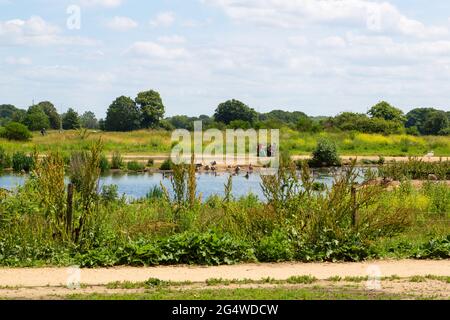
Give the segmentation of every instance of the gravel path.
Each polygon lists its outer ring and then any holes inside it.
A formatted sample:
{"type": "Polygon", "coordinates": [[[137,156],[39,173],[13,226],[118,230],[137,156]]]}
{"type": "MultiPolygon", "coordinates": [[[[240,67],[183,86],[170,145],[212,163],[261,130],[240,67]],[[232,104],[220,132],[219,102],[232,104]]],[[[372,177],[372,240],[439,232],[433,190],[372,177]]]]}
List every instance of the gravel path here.
{"type": "MultiPolygon", "coordinates": [[[[80,274],[80,282],[87,285],[104,285],[112,282],[121,281],[141,282],[151,278],[156,278],[167,281],[182,281],[203,282],[211,278],[221,278],[229,280],[236,279],[247,279],[258,280],[269,277],[279,280],[285,280],[291,276],[310,275],[322,280],[335,276],[345,277],[350,276],[361,276],[376,275],[382,277],[388,277],[394,275],[404,278],[419,275],[450,276],[450,260],[432,261],[400,260],[398,261],[375,261],[359,263],[313,263],[247,264],[230,266],[204,267],[177,266],[142,268],[124,267],[104,269],[81,269],[80,274]]],[[[0,287],[40,287],[49,286],[54,287],[66,285],[69,278],[74,275],[74,271],[66,268],[5,269],[0,268],[0,287]]]]}

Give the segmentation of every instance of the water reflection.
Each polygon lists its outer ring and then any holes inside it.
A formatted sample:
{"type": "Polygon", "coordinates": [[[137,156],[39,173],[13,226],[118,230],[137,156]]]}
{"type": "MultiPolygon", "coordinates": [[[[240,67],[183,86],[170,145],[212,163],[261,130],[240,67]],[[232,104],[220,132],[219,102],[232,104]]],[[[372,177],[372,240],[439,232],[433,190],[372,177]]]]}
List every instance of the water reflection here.
{"type": "MultiPolygon", "coordinates": [[[[159,173],[115,173],[100,177],[100,187],[113,184],[118,186],[119,194],[132,198],[144,198],[152,187],[157,186],[161,183],[170,190],[171,186],[169,176],[159,173]]],[[[224,191],[224,186],[227,182],[230,173],[202,173],[197,175],[197,186],[198,192],[202,194],[204,200],[212,195],[223,195],[224,191]]],[[[233,195],[236,197],[244,196],[252,193],[263,199],[264,197],[261,188],[261,176],[256,173],[248,174],[244,172],[241,174],[233,176],[233,195]]],[[[11,190],[20,185],[23,185],[27,177],[23,175],[9,174],[0,175],[0,188],[11,190]]],[[[331,186],[333,182],[333,176],[340,171],[333,169],[326,169],[322,170],[314,171],[315,181],[331,186]]]]}

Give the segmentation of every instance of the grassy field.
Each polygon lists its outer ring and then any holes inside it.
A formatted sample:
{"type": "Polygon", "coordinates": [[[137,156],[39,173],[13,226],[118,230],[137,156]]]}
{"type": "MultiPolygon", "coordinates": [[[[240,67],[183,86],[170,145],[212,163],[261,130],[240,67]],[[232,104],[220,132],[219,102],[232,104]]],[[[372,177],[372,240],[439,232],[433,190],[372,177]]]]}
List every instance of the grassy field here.
{"type": "MultiPolygon", "coordinates": [[[[385,136],[376,134],[349,133],[321,133],[315,134],[299,132],[287,129],[283,129],[280,136],[281,148],[288,151],[293,155],[309,155],[315,148],[319,139],[328,138],[337,143],[339,151],[342,155],[357,156],[363,155],[370,156],[422,156],[431,151],[437,156],[450,156],[450,137],[425,136],[421,137],[402,135],[385,136]]],[[[136,155],[150,155],[169,154],[171,149],[171,133],[166,131],[152,131],[143,130],[127,133],[97,132],[82,133],[77,131],[68,131],[61,133],[54,131],[43,137],[39,133],[35,133],[31,142],[14,142],[0,139],[1,146],[9,153],[17,151],[31,152],[35,147],[40,154],[58,150],[62,152],[69,153],[74,150],[88,149],[89,142],[102,137],[104,144],[104,151],[109,154],[115,151],[125,154],[136,155]]]]}
{"type": "Polygon", "coordinates": [[[316,288],[307,289],[303,288],[239,288],[237,289],[219,289],[197,290],[177,290],[163,289],[151,291],[143,293],[119,294],[103,294],[81,295],[74,295],[65,297],[70,300],[394,300],[411,299],[411,295],[403,294],[394,294],[372,293],[361,290],[354,290],[347,288],[334,289],[316,288]]]}
{"type": "Polygon", "coordinates": [[[258,281],[245,280],[235,281],[224,281],[220,279],[210,279],[203,283],[179,283],[161,282],[156,279],[151,279],[143,283],[113,283],[101,288],[89,288],[97,293],[87,294],[73,294],[61,297],[65,299],[88,300],[241,300],[358,300],[380,300],[449,299],[450,277],[426,276],[415,276],[407,278],[401,278],[397,276],[392,276],[378,279],[379,286],[378,290],[372,290],[367,287],[368,277],[350,277],[342,278],[337,276],[324,280],[319,280],[310,276],[295,276],[286,280],[262,279],[258,281]]]}

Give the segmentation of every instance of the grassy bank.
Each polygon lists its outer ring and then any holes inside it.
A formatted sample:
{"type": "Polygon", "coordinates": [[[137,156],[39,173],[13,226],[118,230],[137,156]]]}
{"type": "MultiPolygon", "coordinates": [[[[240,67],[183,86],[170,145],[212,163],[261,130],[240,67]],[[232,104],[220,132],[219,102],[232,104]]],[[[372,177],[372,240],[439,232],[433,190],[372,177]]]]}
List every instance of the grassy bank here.
{"type": "MultiPolygon", "coordinates": [[[[402,135],[394,135],[386,136],[374,134],[365,134],[348,132],[336,133],[321,133],[315,134],[299,132],[287,129],[282,129],[281,136],[281,148],[288,151],[293,155],[309,155],[315,148],[319,139],[328,138],[336,143],[339,151],[342,155],[359,156],[422,156],[433,150],[436,156],[450,156],[450,137],[425,136],[421,137],[402,135]]],[[[41,153],[48,153],[52,151],[57,151],[70,154],[70,151],[87,149],[90,142],[102,137],[104,142],[104,152],[110,154],[117,151],[123,154],[147,155],[164,154],[169,154],[171,150],[171,133],[166,131],[149,131],[143,130],[126,133],[100,132],[91,132],[66,131],[62,133],[55,131],[50,132],[45,136],[35,133],[32,140],[28,142],[16,142],[0,139],[1,146],[9,153],[17,151],[31,152],[35,149],[41,153]]]]}
{"type": "Polygon", "coordinates": [[[237,200],[231,196],[232,178],[226,183],[224,197],[214,196],[204,200],[196,191],[195,166],[175,166],[172,178],[173,193],[163,188],[150,190],[147,198],[129,202],[119,196],[114,188],[97,189],[100,170],[101,151],[99,145],[94,145],[90,151],[73,155],[70,162],[69,174],[73,187],[73,193],[64,186],[65,162],[59,154],[52,154],[40,161],[26,185],[13,193],[0,193],[0,266],[78,265],[86,267],[128,265],[134,266],[184,264],[215,265],[257,261],[264,262],[291,261],[358,261],[370,258],[392,257],[426,259],[430,258],[443,259],[450,257],[450,189],[446,183],[426,182],[422,189],[416,189],[406,179],[398,189],[390,190],[381,185],[369,185],[355,189],[356,171],[350,168],[337,178],[332,188],[317,188],[308,168],[303,165],[301,178],[297,175],[294,164],[284,164],[276,175],[263,177],[262,187],[267,201],[263,202],[252,194],[237,200]]]}

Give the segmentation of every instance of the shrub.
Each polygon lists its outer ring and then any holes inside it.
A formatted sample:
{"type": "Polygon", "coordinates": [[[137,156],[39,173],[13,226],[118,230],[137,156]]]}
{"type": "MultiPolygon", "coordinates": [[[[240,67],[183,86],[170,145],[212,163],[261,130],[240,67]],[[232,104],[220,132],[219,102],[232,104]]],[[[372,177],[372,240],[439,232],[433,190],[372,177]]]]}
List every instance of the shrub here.
{"type": "Polygon", "coordinates": [[[288,237],[283,231],[276,230],[269,236],[267,236],[262,239],[257,247],[256,251],[256,255],[257,259],[261,262],[275,262],[288,261],[293,260],[294,256],[293,247],[288,237]]]}
{"type": "Polygon", "coordinates": [[[195,233],[193,232],[178,234],[166,239],[146,244],[138,243],[131,246],[126,249],[125,257],[121,261],[133,265],[161,265],[182,264],[215,265],[232,264],[240,262],[251,262],[256,260],[253,251],[247,243],[234,239],[227,235],[220,235],[212,231],[205,233],[195,233]]]}
{"type": "Polygon", "coordinates": [[[110,170],[110,165],[108,160],[106,156],[104,155],[102,155],[100,159],[100,168],[102,173],[104,173],[110,170]]]}
{"type": "Polygon", "coordinates": [[[432,239],[428,242],[422,245],[414,256],[414,258],[419,259],[450,259],[450,234],[446,237],[432,239]]]}
{"type": "Polygon", "coordinates": [[[149,159],[147,162],[147,167],[153,167],[155,163],[153,159],[149,159]]]}
{"type": "Polygon", "coordinates": [[[25,125],[19,123],[13,122],[9,122],[4,128],[1,133],[2,137],[3,137],[9,140],[26,141],[30,140],[32,138],[32,134],[31,133],[25,125]]]}
{"type": "Polygon", "coordinates": [[[337,148],[335,143],[327,139],[323,139],[319,141],[317,146],[313,153],[313,157],[310,162],[310,165],[313,167],[338,166],[342,165],[341,164],[340,158],[338,154],[337,148]]]}
{"type": "Polygon", "coordinates": [[[163,198],[164,194],[163,190],[159,187],[157,186],[153,186],[147,194],[146,197],[148,200],[161,199],[163,198]]]}
{"type": "Polygon", "coordinates": [[[21,171],[29,172],[34,169],[35,163],[34,159],[30,156],[27,156],[25,153],[21,152],[15,152],[12,158],[12,166],[14,171],[17,172],[23,172],[21,171]]]}
{"type": "Polygon", "coordinates": [[[127,163],[127,169],[130,171],[143,171],[145,168],[146,167],[142,164],[136,161],[132,161],[127,163]]]}
{"type": "Polygon", "coordinates": [[[112,156],[111,167],[111,169],[121,169],[124,165],[123,159],[120,153],[118,152],[114,152],[112,156]]]}
{"type": "Polygon", "coordinates": [[[112,202],[118,199],[119,196],[118,191],[118,186],[116,185],[104,185],[102,188],[101,197],[104,202],[109,203],[107,202],[112,202]]]}
{"type": "Polygon", "coordinates": [[[173,163],[171,159],[169,159],[165,160],[162,164],[161,163],[160,170],[164,171],[168,171],[172,170],[173,166],[173,163]]]}
{"type": "Polygon", "coordinates": [[[10,168],[12,164],[11,158],[1,146],[0,147],[0,172],[4,169],[10,168]]]}

